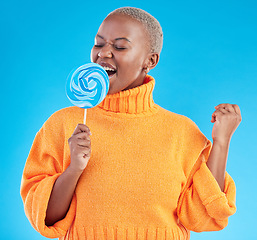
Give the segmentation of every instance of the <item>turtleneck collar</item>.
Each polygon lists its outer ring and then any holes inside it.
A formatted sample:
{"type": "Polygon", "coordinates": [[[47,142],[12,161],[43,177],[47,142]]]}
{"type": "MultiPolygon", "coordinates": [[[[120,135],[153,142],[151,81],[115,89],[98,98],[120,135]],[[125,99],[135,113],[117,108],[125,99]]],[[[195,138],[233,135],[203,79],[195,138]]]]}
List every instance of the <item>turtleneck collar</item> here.
{"type": "Polygon", "coordinates": [[[118,113],[139,114],[142,113],[152,112],[156,110],[156,106],[153,100],[153,98],[152,93],[155,85],[155,81],[153,77],[147,75],[144,81],[144,84],[134,88],[127,90],[122,91],[114,94],[108,95],[106,97],[98,106],[100,108],[104,110],[113,112],[118,113]]]}

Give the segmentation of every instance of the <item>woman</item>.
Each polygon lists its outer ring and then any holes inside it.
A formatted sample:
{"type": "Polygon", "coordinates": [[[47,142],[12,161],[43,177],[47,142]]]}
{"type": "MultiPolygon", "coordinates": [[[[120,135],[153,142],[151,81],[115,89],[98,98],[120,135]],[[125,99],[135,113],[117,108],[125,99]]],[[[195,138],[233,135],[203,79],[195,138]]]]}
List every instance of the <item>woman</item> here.
{"type": "Polygon", "coordinates": [[[241,121],[239,106],[230,104],[219,104],[212,115],[213,129],[213,146],[192,121],[185,117],[163,109],[153,102],[152,96],[155,80],[146,73],[157,65],[162,46],[162,30],[157,20],[143,10],[134,8],[120,8],[109,14],[99,28],[91,54],[92,61],[104,67],[108,73],[110,81],[109,94],[99,106],[88,110],[87,125],[77,124],[83,120],[83,110],[76,107],[63,109],[53,114],[45,123],[36,136],[24,170],[21,192],[28,218],[37,231],[47,237],[66,239],[189,239],[190,231],[211,231],[223,229],[227,224],[228,217],[235,212],[235,186],[232,179],[225,171],[230,138],[241,121]]]}

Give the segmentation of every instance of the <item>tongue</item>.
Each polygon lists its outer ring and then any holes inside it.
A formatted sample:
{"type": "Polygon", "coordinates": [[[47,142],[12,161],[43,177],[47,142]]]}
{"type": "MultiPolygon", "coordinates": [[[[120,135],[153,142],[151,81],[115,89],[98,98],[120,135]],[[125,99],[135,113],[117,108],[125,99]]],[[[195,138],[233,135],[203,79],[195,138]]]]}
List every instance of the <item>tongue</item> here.
{"type": "Polygon", "coordinates": [[[109,71],[107,70],[108,77],[109,76],[111,76],[115,74],[117,72],[113,71],[109,71]]]}

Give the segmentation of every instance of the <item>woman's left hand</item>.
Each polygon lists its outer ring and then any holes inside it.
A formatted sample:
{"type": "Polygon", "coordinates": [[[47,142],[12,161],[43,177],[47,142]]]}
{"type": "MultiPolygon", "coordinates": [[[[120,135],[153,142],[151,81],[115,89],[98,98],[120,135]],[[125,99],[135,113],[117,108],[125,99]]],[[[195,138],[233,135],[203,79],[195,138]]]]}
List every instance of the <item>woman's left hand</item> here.
{"type": "Polygon", "coordinates": [[[213,142],[217,142],[221,144],[228,144],[234,132],[240,123],[242,119],[241,116],[240,107],[239,109],[238,105],[232,104],[220,104],[214,108],[217,110],[212,114],[212,118],[211,122],[214,123],[212,134],[213,142]]]}

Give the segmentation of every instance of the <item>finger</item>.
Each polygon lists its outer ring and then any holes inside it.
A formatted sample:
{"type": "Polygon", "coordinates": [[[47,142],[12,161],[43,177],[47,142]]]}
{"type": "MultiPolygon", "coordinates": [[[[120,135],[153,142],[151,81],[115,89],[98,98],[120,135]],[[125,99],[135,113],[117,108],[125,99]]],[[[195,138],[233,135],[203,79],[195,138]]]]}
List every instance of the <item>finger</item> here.
{"type": "Polygon", "coordinates": [[[212,115],[211,123],[212,121],[212,123],[216,122],[216,114],[215,111],[212,115]]]}
{"type": "Polygon", "coordinates": [[[76,143],[77,145],[87,147],[85,146],[90,147],[91,143],[91,141],[83,139],[77,139],[76,143]]]}
{"type": "Polygon", "coordinates": [[[87,132],[91,134],[90,130],[88,126],[84,124],[78,124],[77,127],[80,133],[81,132],[87,132]]]}
{"type": "Polygon", "coordinates": [[[229,113],[230,112],[226,109],[224,108],[220,108],[215,111],[216,112],[221,112],[223,114],[229,113]]]}
{"type": "Polygon", "coordinates": [[[223,104],[220,104],[216,106],[215,107],[216,110],[220,108],[222,108],[226,109],[230,111],[234,111],[233,106],[232,108],[232,104],[225,103],[221,103],[223,104]]]}
{"type": "Polygon", "coordinates": [[[220,104],[214,107],[216,110],[220,108],[224,108],[226,104],[227,103],[224,103],[220,104]]]}
{"type": "Polygon", "coordinates": [[[77,147],[81,149],[83,149],[83,151],[87,149],[90,150],[91,150],[90,146],[77,144],[77,147]]]}
{"type": "Polygon", "coordinates": [[[69,143],[75,142],[81,139],[81,140],[85,140],[90,141],[90,137],[89,134],[85,133],[86,132],[82,132],[75,135],[72,135],[68,140],[69,143]]]}
{"type": "Polygon", "coordinates": [[[211,121],[212,123],[216,122],[217,118],[219,118],[223,115],[225,114],[221,111],[219,110],[221,109],[214,111],[212,115],[212,120],[211,121]]]}
{"type": "Polygon", "coordinates": [[[214,113],[213,112],[211,121],[213,124],[216,120],[216,117],[214,113]]]}
{"type": "Polygon", "coordinates": [[[223,115],[229,113],[229,111],[225,109],[220,107],[220,108],[213,112],[212,116],[216,119],[217,115],[220,115],[218,116],[223,115]]]}
{"type": "Polygon", "coordinates": [[[227,105],[223,108],[232,113],[235,113],[235,110],[232,104],[225,104],[227,105]]]}
{"type": "Polygon", "coordinates": [[[225,109],[221,110],[223,108],[219,109],[213,112],[212,117],[211,123],[212,121],[212,123],[216,122],[217,118],[218,117],[219,117],[225,113],[227,112],[225,109]],[[224,112],[224,113],[222,112],[223,110],[224,112]]]}
{"type": "Polygon", "coordinates": [[[90,140],[90,134],[87,132],[81,132],[79,133],[75,134],[77,135],[73,135],[77,138],[75,139],[85,139],[90,140]]]}
{"type": "Polygon", "coordinates": [[[232,104],[232,106],[237,114],[241,117],[241,112],[239,106],[235,104],[232,104]]]}
{"type": "Polygon", "coordinates": [[[83,141],[90,142],[91,144],[91,140],[89,135],[83,132],[82,134],[82,132],[75,135],[72,135],[68,140],[69,145],[74,144],[75,144],[79,141],[83,141]]]}
{"type": "Polygon", "coordinates": [[[75,135],[81,132],[87,132],[91,135],[90,129],[84,124],[78,124],[75,129],[73,133],[73,135],[75,135]]]}

